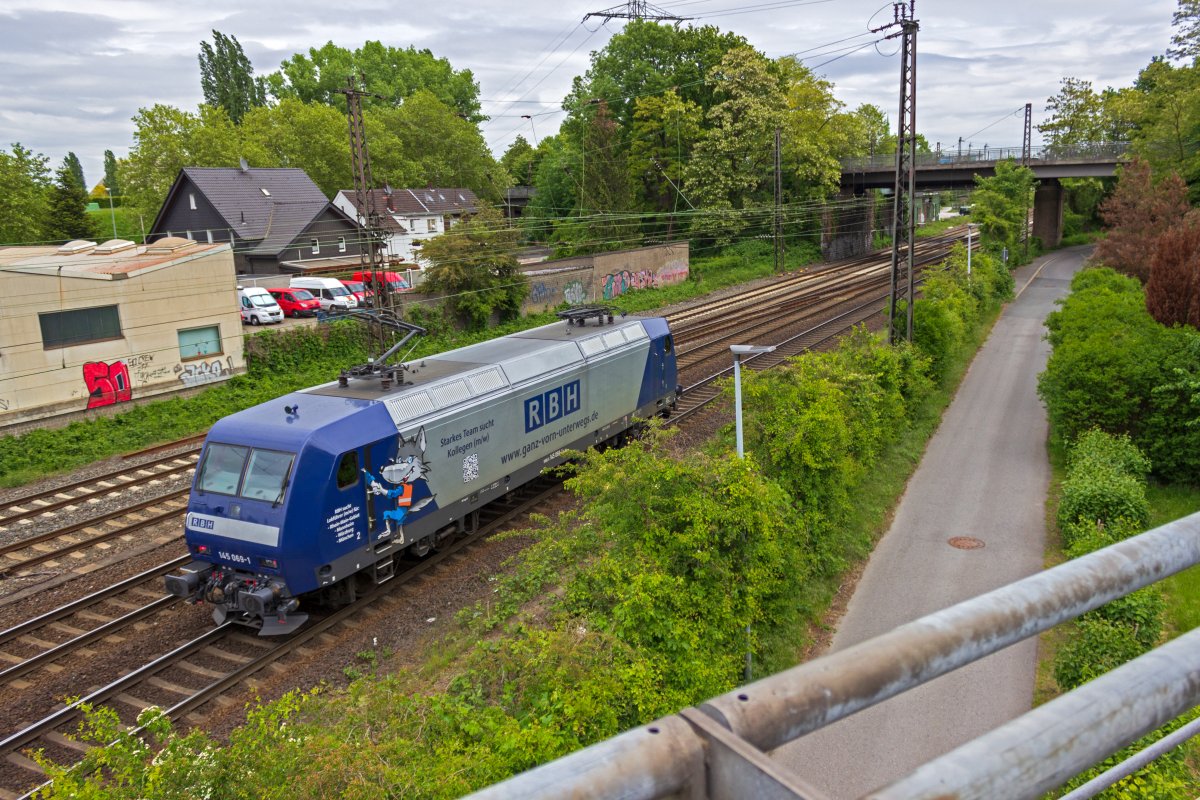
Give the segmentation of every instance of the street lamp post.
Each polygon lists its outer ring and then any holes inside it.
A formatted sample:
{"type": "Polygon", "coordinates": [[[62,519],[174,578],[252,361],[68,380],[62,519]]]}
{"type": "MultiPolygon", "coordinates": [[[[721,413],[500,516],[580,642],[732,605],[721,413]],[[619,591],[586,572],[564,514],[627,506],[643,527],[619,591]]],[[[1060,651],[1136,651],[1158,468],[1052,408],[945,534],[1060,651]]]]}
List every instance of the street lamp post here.
{"type": "MultiPolygon", "coordinates": [[[[771,352],[775,350],[775,346],[731,345],[730,349],[734,358],[735,406],[736,448],[739,460],[744,458],[742,409],[740,371],[741,363],[743,356],[757,355],[771,352]]],[[[745,657],[744,680],[748,682],[752,679],[752,655],[750,645],[751,627],[748,623],[746,627],[747,647],[745,657]]]]}
{"type": "Polygon", "coordinates": [[[113,233],[113,238],[117,239],[117,231],[115,219],[115,208],[114,208],[112,192],[110,188],[106,186],[105,190],[108,196],[110,203],[110,213],[112,221],[113,233]]]}
{"type": "Polygon", "coordinates": [[[967,272],[968,284],[970,280],[972,268],[972,232],[978,227],[976,223],[967,223],[967,272]]]}

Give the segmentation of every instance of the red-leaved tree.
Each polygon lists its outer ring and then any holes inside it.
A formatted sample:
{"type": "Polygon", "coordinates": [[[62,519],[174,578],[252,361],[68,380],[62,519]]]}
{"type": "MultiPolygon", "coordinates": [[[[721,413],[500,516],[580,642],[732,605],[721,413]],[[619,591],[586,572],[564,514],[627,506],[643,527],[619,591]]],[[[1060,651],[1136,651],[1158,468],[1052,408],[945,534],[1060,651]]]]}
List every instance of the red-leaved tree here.
{"type": "Polygon", "coordinates": [[[1200,212],[1193,211],[1185,220],[1160,235],[1151,262],[1149,278],[1145,287],[1147,311],[1159,322],[1165,325],[1184,324],[1200,327],[1200,212]]]}
{"type": "Polygon", "coordinates": [[[1182,220],[1189,210],[1186,184],[1175,172],[1155,183],[1152,178],[1150,164],[1139,158],[1124,166],[1112,195],[1100,205],[1100,213],[1109,230],[1107,237],[1097,245],[1093,258],[1098,262],[1146,282],[1149,276],[1150,261],[1158,238],[1171,227],[1182,220]]]}

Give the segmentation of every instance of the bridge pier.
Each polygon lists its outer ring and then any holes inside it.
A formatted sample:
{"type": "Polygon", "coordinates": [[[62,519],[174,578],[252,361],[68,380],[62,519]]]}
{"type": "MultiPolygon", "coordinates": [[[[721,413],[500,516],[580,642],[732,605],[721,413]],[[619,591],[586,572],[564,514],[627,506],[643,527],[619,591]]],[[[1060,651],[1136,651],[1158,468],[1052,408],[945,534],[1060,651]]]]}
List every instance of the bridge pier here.
{"type": "Polygon", "coordinates": [[[1058,246],[1062,240],[1064,205],[1064,191],[1060,181],[1056,179],[1045,179],[1040,182],[1035,191],[1034,204],[1033,235],[1041,240],[1043,247],[1049,248],[1058,246]]]}
{"type": "Polygon", "coordinates": [[[869,189],[864,195],[855,195],[852,190],[843,190],[838,196],[835,206],[826,206],[822,213],[822,226],[821,249],[823,258],[828,261],[847,259],[863,255],[871,251],[875,221],[875,193],[869,189]]]}

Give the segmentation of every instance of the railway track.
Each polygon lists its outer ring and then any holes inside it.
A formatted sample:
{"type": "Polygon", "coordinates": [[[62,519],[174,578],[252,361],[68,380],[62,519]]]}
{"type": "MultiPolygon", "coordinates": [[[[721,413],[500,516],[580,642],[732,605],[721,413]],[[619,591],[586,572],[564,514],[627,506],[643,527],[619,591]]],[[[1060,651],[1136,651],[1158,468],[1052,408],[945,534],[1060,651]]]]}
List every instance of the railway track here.
{"type": "MultiPolygon", "coordinates": [[[[346,609],[315,620],[282,641],[248,636],[245,628],[224,626],[207,633],[92,692],[86,697],[8,735],[0,744],[6,767],[0,769],[0,798],[18,795],[35,782],[40,771],[21,751],[42,746],[60,762],[76,758],[86,748],[63,734],[79,721],[81,703],[112,705],[129,722],[148,704],[163,706],[174,720],[193,714],[216,698],[351,616],[375,613],[368,610],[401,602],[391,592],[486,536],[498,525],[544,501],[556,489],[540,490],[537,496],[502,509],[477,532],[402,572],[346,609]]],[[[776,352],[743,361],[746,367],[761,370],[828,341],[856,324],[882,313],[889,267],[878,257],[806,273],[744,295],[702,303],[669,316],[676,334],[681,370],[719,357],[728,359],[728,342],[747,339],[776,344],[776,352]],[[824,321],[785,335],[805,318],[825,317],[824,321]]],[[[23,691],[51,667],[69,658],[84,656],[156,614],[170,613],[176,599],[162,595],[158,580],[178,562],[169,562],[125,582],[123,590],[115,586],[0,633],[0,682],[23,691]]],[[[48,543],[120,518],[115,513],[49,533],[40,541],[29,539],[0,549],[0,573],[13,574],[37,563],[49,563],[94,544],[75,542],[59,549],[48,543]]],[[[687,387],[673,422],[685,422],[719,395],[715,382],[733,370],[725,366],[687,387]]],[[[165,499],[152,500],[127,513],[152,512],[151,517],[132,521],[133,531],[181,515],[188,491],[184,490],[165,499]],[[179,502],[179,507],[156,511],[152,505],[179,502]]],[[[943,257],[957,237],[946,237],[918,250],[919,264],[943,257]]],[[[93,494],[85,489],[78,498],[61,498],[17,511],[44,516],[60,512],[45,506],[64,500],[63,510],[93,494]]],[[[194,469],[196,450],[161,458],[161,463],[183,458],[189,462],[181,470],[194,469]]],[[[113,538],[129,534],[129,527],[98,533],[113,538]]],[[[7,515],[0,519],[0,530],[14,517],[7,515]]]]}
{"type": "Polygon", "coordinates": [[[194,470],[199,451],[198,446],[183,453],[168,455],[131,467],[122,467],[97,476],[82,479],[9,501],[0,511],[0,532],[20,532],[19,523],[62,515],[57,512],[73,514],[105,497],[128,492],[134,488],[162,482],[167,479],[189,474],[194,470]]]}
{"type": "Polygon", "coordinates": [[[13,732],[0,741],[0,756],[7,767],[0,771],[0,798],[15,798],[34,789],[42,772],[26,752],[43,748],[50,756],[64,762],[81,757],[91,746],[71,738],[85,706],[110,706],[127,722],[133,722],[144,709],[156,704],[172,719],[194,718],[207,704],[336,627],[353,620],[355,625],[405,601],[397,590],[431,572],[479,542],[516,517],[534,509],[560,490],[559,480],[545,477],[480,510],[478,531],[443,547],[425,559],[409,562],[389,580],[360,595],[357,602],[315,620],[291,636],[267,639],[254,636],[250,629],[228,622],[160,655],[139,668],[97,689],[36,721],[13,732]]]}

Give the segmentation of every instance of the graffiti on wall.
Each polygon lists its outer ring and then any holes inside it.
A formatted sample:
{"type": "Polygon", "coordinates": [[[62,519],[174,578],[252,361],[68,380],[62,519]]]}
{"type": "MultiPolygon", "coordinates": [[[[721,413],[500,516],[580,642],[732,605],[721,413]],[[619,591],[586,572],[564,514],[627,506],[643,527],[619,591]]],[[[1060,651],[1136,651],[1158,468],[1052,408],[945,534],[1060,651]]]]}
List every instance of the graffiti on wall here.
{"type": "Polygon", "coordinates": [[[582,303],[587,300],[587,292],[582,281],[576,280],[570,282],[563,287],[563,297],[566,302],[573,305],[582,303]]]}
{"type": "Polygon", "coordinates": [[[177,376],[184,386],[190,388],[226,379],[233,376],[233,362],[232,357],[226,357],[225,363],[218,359],[208,362],[193,362],[186,365],[176,364],[174,370],[177,376]]]}
{"type": "Polygon", "coordinates": [[[132,386],[127,365],[122,360],[109,363],[101,362],[88,362],[82,365],[83,377],[88,394],[87,408],[90,409],[129,401],[132,396],[132,386]]]}
{"type": "Polygon", "coordinates": [[[135,385],[143,386],[150,383],[159,382],[169,377],[171,373],[170,367],[166,365],[156,365],[154,353],[146,353],[132,356],[125,361],[135,385]]]}
{"type": "Polygon", "coordinates": [[[657,270],[646,269],[637,271],[623,270],[605,275],[603,282],[603,296],[605,300],[610,300],[632,289],[652,288],[681,282],[688,277],[688,264],[681,259],[673,259],[657,270]]]}
{"type": "Polygon", "coordinates": [[[541,281],[531,283],[528,298],[528,302],[535,305],[541,305],[552,304],[555,294],[555,287],[552,287],[541,281]]]}
{"type": "Polygon", "coordinates": [[[0,398],[0,411],[8,411],[10,408],[10,401],[4,398],[0,398]]]}

